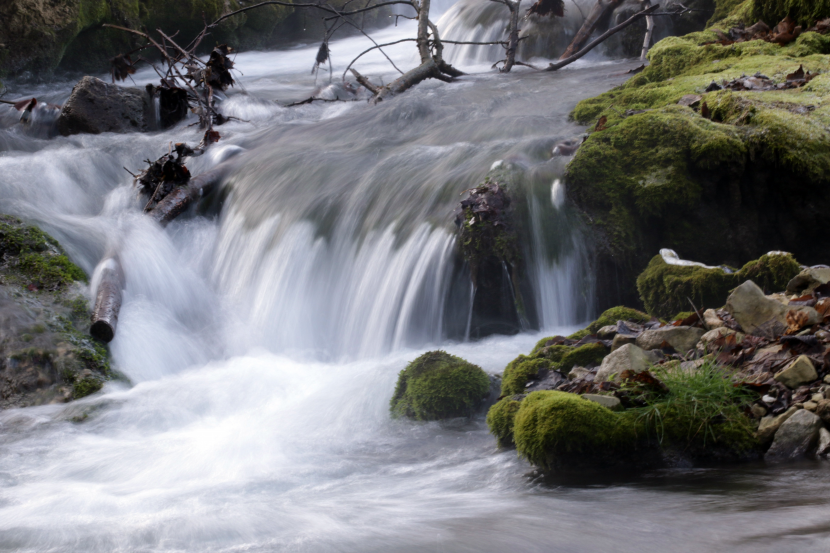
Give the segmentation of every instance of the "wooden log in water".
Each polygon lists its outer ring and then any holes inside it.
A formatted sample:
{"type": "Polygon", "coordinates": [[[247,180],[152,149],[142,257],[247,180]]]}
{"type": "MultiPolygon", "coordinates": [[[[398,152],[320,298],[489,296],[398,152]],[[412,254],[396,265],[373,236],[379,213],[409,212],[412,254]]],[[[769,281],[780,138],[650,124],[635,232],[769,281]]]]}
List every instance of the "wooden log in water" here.
{"type": "Polygon", "coordinates": [[[90,333],[93,337],[108,343],[114,338],[122,300],[122,290],[124,286],[124,276],[120,261],[117,255],[112,255],[105,258],[99,266],[101,271],[100,281],[96,293],[96,300],[92,315],[92,324],[90,328],[90,333]]]}
{"type": "Polygon", "coordinates": [[[160,224],[164,226],[186,210],[193,202],[210,193],[216,188],[230,171],[231,167],[230,163],[225,162],[208,171],[190,179],[187,184],[177,187],[158,203],[148,214],[152,218],[160,224]]]}

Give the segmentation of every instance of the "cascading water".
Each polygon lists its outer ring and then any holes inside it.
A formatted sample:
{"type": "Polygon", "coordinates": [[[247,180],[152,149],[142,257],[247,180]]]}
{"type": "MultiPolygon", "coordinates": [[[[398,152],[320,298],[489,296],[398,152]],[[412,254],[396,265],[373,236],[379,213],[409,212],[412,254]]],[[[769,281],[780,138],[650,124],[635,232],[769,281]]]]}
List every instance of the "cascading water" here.
{"type": "MultiPolygon", "coordinates": [[[[135,171],[169,142],[197,139],[198,131],[184,125],[158,134],[46,137],[6,120],[0,132],[0,210],[37,223],[57,238],[88,273],[110,247],[119,250],[127,282],[118,333],[111,346],[115,365],[132,383],[112,382],[100,393],[74,403],[0,412],[0,551],[363,551],[624,551],[669,550],[708,551],[727,542],[732,550],[780,550],[775,539],[747,541],[748,531],[761,527],[772,536],[793,526],[767,507],[780,490],[818,501],[827,493],[827,478],[794,467],[783,480],[720,470],[610,482],[605,486],[536,486],[524,476],[529,467],[511,451],[497,452],[481,418],[459,426],[391,421],[387,405],[399,370],[427,347],[442,347],[496,373],[541,337],[530,333],[460,344],[471,311],[470,282],[456,262],[452,211],[464,190],[480,182],[494,162],[500,159],[520,176],[532,230],[525,255],[541,324],[551,332],[566,333],[590,315],[592,286],[581,241],[555,182],[563,173],[565,160],[548,155],[554,143],[582,132],[567,117],[576,100],[619,84],[630,65],[570,68],[555,74],[473,74],[454,83],[427,82],[382,105],[323,103],[286,108],[273,101],[308,97],[315,47],[276,53],[241,54],[235,61],[245,74],[224,105],[226,113],[247,121],[226,124],[215,150],[190,164],[196,174],[234,152],[236,163],[221,211],[158,228],[142,215],[123,165],[135,171]],[[730,504],[722,490],[732,489],[745,500],[730,504]]],[[[331,42],[336,67],[366,47],[360,38],[331,42]]],[[[71,82],[17,91],[59,103],[68,95],[71,82]]],[[[361,72],[379,80],[392,77],[379,55],[366,59],[361,72]]],[[[804,529],[824,524],[816,512],[787,506],[804,529]]],[[[388,49],[401,66],[417,62],[410,44],[388,49]]],[[[375,39],[388,42],[412,27],[376,32],[375,39]]],[[[820,543],[805,531],[798,534],[805,550],[820,543]]],[[[135,76],[139,84],[155,78],[146,70],[135,76]]]]}

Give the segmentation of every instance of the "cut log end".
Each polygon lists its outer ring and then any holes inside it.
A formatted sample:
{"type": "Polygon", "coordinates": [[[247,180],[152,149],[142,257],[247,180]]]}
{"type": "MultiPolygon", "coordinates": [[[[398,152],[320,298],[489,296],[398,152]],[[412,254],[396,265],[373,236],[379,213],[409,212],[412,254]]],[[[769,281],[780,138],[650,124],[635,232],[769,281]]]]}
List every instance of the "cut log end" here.
{"type": "Polygon", "coordinates": [[[103,342],[108,343],[112,341],[115,335],[115,327],[105,320],[97,320],[91,325],[90,330],[91,336],[103,342]]]}

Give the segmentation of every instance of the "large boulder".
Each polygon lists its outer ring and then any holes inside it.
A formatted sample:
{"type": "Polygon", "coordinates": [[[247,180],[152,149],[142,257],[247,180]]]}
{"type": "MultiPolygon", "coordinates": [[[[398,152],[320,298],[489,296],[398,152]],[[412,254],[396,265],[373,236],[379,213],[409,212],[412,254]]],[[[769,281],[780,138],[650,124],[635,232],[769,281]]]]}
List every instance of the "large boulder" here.
{"type": "Polygon", "coordinates": [[[787,327],[786,314],[790,311],[800,311],[808,314],[808,324],[816,324],[822,320],[814,308],[803,306],[786,306],[778,300],[766,297],[761,289],[753,281],[746,281],[735,289],[727,299],[726,308],[746,333],[753,333],[761,327],[772,324],[776,333],[782,333],[787,327]]]}
{"type": "Polygon", "coordinates": [[[155,123],[154,109],[152,100],[146,92],[137,88],[131,88],[108,84],[94,77],[85,76],[75,85],[69,98],[63,107],[57,124],[59,132],[65,136],[80,133],[88,133],[97,134],[105,132],[123,133],[149,130],[155,123]]]}
{"type": "Polygon", "coordinates": [[[695,347],[706,331],[698,327],[680,326],[667,326],[661,328],[644,331],[636,340],[636,345],[645,350],[652,350],[661,348],[663,343],[667,343],[676,350],[684,354],[695,347]]]}
{"type": "Polygon", "coordinates": [[[400,372],[395,391],[390,403],[390,409],[393,417],[405,417],[418,420],[437,420],[469,416],[484,405],[490,394],[490,378],[481,368],[462,359],[442,351],[432,351],[424,354],[413,361],[400,372]]]}
{"type": "Polygon", "coordinates": [[[819,431],[822,427],[822,421],[816,414],[803,409],[798,411],[782,424],[775,435],[772,445],[765,455],[765,460],[777,462],[802,458],[817,442],[819,431]]]}
{"type": "Polygon", "coordinates": [[[655,354],[646,351],[634,344],[627,344],[614,351],[604,358],[600,367],[595,377],[595,381],[602,382],[612,379],[618,382],[623,371],[629,370],[638,373],[648,370],[650,366],[657,362],[658,358],[655,354]]]}

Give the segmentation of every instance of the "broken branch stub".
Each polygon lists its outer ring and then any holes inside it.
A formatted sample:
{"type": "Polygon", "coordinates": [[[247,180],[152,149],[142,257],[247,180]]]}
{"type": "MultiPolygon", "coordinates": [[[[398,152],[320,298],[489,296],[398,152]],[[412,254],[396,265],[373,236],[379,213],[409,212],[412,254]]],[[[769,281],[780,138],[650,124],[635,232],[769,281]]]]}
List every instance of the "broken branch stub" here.
{"type": "Polygon", "coordinates": [[[99,264],[100,270],[100,281],[96,293],[96,300],[91,319],[90,334],[95,338],[107,343],[114,338],[117,327],[118,317],[122,301],[122,290],[124,286],[124,276],[120,261],[117,255],[110,255],[99,264]]]}

